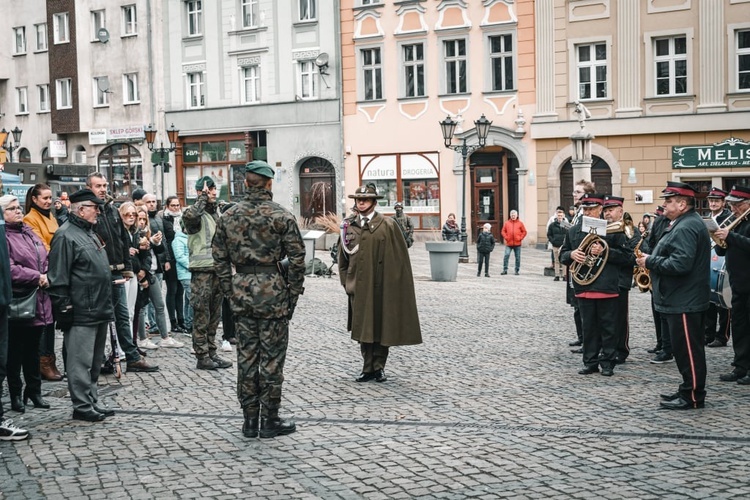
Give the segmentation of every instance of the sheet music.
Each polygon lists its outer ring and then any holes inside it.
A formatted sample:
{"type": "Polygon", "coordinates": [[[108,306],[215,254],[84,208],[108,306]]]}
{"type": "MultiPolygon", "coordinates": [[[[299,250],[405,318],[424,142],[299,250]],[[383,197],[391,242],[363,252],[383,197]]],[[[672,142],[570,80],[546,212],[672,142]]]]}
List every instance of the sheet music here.
{"type": "Polygon", "coordinates": [[[708,217],[710,218],[703,218],[704,223],[706,226],[707,230],[711,233],[712,233],[719,229],[719,226],[715,220],[715,219],[708,217]]]}
{"type": "Polygon", "coordinates": [[[603,219],[589,217],[587,216],[583,216],[582,227],[582,232],[587,233],[592,232],[600,236],[606,236],[607,221],[603,219]]]}

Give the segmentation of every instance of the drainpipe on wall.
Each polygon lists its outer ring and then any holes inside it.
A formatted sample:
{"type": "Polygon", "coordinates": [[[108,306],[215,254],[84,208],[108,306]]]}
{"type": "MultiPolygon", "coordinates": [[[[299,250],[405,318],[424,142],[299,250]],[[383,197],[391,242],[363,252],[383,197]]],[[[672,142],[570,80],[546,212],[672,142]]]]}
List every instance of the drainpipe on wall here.
{"type": "MultiPolygon", "coordinates": [[[[147,28],[147,45],[148,55],[147,60],[148,64],[149,84],[149,124],[155,124],[155,109],[153,59],[152,22],[151,0],[146,0],[147,28]]],[[[153,193],[157,193],[157,182],[156,175],[153,175],[153,193]]],[[[162,201],[163,203],[164,197],[163,172],[163,166],[162,168],[162,201]]]]}

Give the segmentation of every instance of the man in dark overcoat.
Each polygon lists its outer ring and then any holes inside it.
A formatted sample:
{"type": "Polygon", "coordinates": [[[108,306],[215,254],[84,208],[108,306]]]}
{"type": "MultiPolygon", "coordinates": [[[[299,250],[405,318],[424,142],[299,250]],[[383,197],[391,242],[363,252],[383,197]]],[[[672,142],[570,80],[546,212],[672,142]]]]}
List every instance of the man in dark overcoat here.
{"type": "Polygon", "coordinates": [[[348,296],[348,328],[351,332],[352,339],[360,342],[364,368],[355,381],[362,382],[373,380],[383,382],[387,380],[384,370],[390,346],[414,345],[422,342],[411,267],[407,246],[401,230],[396,221],[377,212],[377,200],[383,198],[373,183],[358,188],[355,194],[348,196],[355,200],[357,212],[342,222],[338,259],[341,282],[348,296]]]}

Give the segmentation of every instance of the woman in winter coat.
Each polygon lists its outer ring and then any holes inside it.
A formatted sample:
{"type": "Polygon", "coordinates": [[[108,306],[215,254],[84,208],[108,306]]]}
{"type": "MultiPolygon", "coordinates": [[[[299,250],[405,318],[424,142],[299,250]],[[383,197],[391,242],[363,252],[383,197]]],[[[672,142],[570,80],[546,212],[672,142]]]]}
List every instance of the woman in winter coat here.
{"type": "Polygon", "coordinates": [[[515,258],[515,274],[518,275],[520,268],[521,244],[527,233],[525,226],[518,218],[518,212],[512,209],[510,213],[510,218],[503,226],[501,233],[506,245],[504,257],[503,270],[502,274],[506,276],[508,267],[510,253],[513,251],[515,258]]]}
{"type": "Polygon", "coordinates": [[[450,213],[442,229],[442,239],[448,241],[460,241],[460,229],[457,224],[455,214],[450,213]]]}
{"type": "Polygon", "coordinates": [[[484,262],[485,273],[485,277],[491,277],[488,273],[489,265],[489,255],[494,250],[495,240],[491,232],[491,224],[485,223],[482,230],[479,234],[476,241],[478,267],[477,276],[479,277],[481,273],[482,265],[484,262]]]}
{"type": "Polygon", "coordinates": [[[7,375],[12,410],[23,413],[27,402],[31,400],[35,408],[50,409],[50,405],[41,397],[41,383],[39,349],[40,338],[47,327],[53,324],[52,305],[49,297],[45,290],[49,285],[47,278],[48,254],[43,242],[34,232],[29,225],[23,223],[23,211],[17,197],[10,195],[0,197],[0,204],[3,208],[10,265],[12,288],[15,296],[23,296],[36,289],[36,317],[28,320],[9,320],[7,375]],[[23,382],[20,376],[23,369],[23,382]],[[26,385],[25,390],[23,386],[24,380],[26,385]]]}

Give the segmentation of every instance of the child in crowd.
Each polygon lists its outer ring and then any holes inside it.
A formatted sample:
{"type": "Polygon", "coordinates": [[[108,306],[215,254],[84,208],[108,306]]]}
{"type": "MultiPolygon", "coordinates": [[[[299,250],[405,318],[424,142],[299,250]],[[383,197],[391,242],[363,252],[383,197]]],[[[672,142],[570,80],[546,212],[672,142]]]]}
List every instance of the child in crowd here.
{"type": "Polygon", "coordinates": [[[476,245],[478,256],[477,260],[478,262],[478,267],[477,276],[480,277],[483,263],[484,263],[485,273],[485,277],[490,277],[488,272],[489,268],[489,257],[495,246],[495,239],[491,232],[491,226],[489,223],[485,223],[482,230],[477,237],[476,245]]]}

